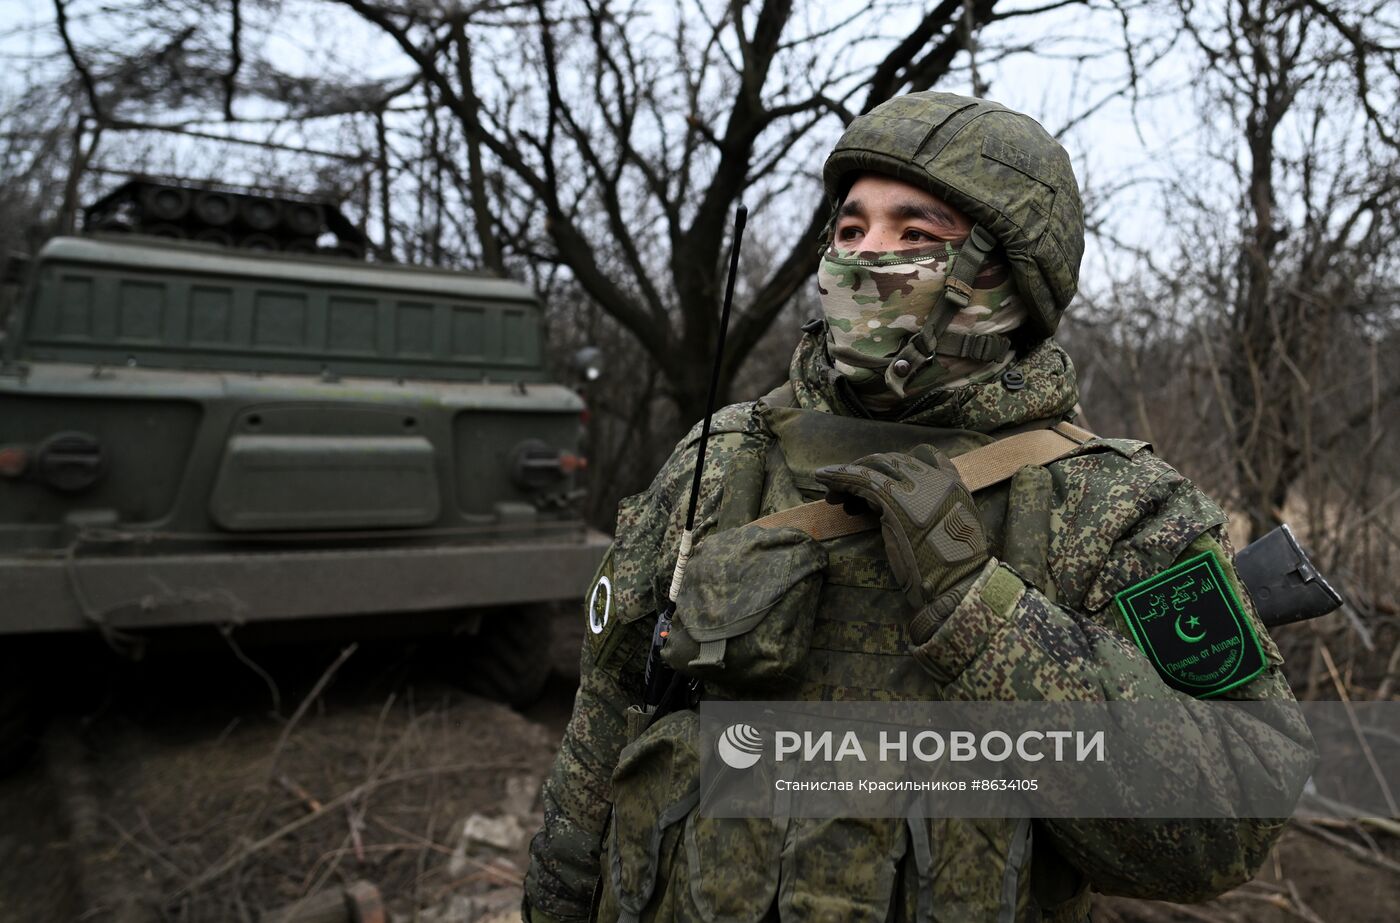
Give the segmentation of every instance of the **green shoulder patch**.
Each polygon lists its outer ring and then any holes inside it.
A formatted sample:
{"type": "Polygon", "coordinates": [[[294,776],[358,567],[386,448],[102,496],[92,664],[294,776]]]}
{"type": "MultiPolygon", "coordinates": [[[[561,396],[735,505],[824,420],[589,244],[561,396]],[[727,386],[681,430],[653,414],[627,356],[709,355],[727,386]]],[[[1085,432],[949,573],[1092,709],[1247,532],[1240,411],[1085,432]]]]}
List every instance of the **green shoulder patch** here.
{"type": "Polygon", "coordinates": [[[1168,685],[1199,698],[1215,696],[1251,680],[1267,667],[1259,640],[1215,553],[1208,550],[1115,595],[1115,600],[1135,640],[1168,685]]]}

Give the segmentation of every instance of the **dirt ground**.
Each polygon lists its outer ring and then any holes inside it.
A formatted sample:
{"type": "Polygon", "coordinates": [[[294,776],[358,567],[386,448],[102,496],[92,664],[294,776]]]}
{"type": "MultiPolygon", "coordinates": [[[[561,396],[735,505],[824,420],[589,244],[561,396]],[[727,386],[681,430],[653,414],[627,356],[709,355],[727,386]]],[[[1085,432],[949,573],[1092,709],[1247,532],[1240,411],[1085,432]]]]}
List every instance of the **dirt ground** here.
{"type": "MultiPolygon", "coordinates": [[[[529,836],[540,822],[536,797],[570,710],[577,652],[566,640],[550,653],[557,669],[544,700],[522,714],[457,690],[421,645],[364,641],[347,654],[344,642],[241,652],[261,674],[226,646],[157,657],[130,667],[103,656],[76,656],[63,667],[75,674],[33,761],[0,781],[0,921],[288,921],[299,900],[303,910],[357,882],[370,882],[381,894],[393,920],[426,923],[515,923],[529,836]]],[[[1256,880],[1209,904],[1189,907],[1113,898],[1097,899],[1093,919],[1105,923],[1188,921],[1392,921],[1400,904],[1400,842],[1380,829],[1295,827],[1287,833],[1256,880]]]]}

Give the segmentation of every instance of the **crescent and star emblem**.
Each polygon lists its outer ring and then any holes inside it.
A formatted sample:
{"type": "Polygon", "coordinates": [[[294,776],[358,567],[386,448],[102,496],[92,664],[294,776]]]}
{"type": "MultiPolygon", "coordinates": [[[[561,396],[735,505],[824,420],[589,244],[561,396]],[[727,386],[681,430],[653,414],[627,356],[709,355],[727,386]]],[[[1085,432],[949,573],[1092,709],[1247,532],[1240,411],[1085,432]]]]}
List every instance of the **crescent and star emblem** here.
{"type": "MultiPolygon", "coordinates": [[[[1183,629],[1181,621],[1181,615],[1178,615],[1174,625],[1175,631],[1179,638],[1184,641],[1190,643],[1198,642],[1206,637],[1206,632],[1202,629],[1199,634],[1193,635],[1189,634],[1183,629]]],[[[1187,626],[1193,629],[1198,628],[1200,620],[1199,617],[1193,615],[1187,621],[1187,626]]]]}

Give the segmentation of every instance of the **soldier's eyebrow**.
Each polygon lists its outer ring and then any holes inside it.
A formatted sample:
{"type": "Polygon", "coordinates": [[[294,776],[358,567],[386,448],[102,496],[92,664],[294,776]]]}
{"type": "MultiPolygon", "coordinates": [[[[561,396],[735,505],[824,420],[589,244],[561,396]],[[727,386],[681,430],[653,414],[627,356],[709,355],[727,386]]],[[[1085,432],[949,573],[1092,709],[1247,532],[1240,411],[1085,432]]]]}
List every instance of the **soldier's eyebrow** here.
{"type": "Polygon", "coordinates": [[[864,217],[865,213],[864,205],[858,200],[847,198],[840,206],[838,213],[839,217],[864,217]]]}
{"type": "MultiPolygon", "coordinates": [[[[904,202],[895,207],[893,211],[898,219],[922,221],[939,228],[957,231],[958,223],[947,209],[938,204],[930,205],[912,202],[904,202]]],[[[865,218],[867,214],[864,203],[857,199],[847,198],[838,209],[838,217],[865,218]]]]}
{"type": "Polygon", "coordinates": [[[937,205],[925,205],[906,202],[897,207],[896,212],[899,218],[914,220],[921,220],[933,225],[953,229],[957,228],[957,223],[946,209],[937,205]]]}

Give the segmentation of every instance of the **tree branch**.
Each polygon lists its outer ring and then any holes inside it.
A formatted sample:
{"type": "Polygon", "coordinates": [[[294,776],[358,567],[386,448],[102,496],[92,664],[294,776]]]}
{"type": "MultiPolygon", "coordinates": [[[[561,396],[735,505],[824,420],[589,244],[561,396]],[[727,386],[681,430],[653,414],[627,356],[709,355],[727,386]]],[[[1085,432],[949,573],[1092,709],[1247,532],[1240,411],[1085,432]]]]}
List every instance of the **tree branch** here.
{"type": "Polygon", "coordinates": [[[99,122],[106,122],[108,117],[99,95],[95,80],[90,70],[82,59],[70,35],[65,0],[54,0],[56,25],[67,55],[79,77],[88,101],[92,117],[99,122]]]}

